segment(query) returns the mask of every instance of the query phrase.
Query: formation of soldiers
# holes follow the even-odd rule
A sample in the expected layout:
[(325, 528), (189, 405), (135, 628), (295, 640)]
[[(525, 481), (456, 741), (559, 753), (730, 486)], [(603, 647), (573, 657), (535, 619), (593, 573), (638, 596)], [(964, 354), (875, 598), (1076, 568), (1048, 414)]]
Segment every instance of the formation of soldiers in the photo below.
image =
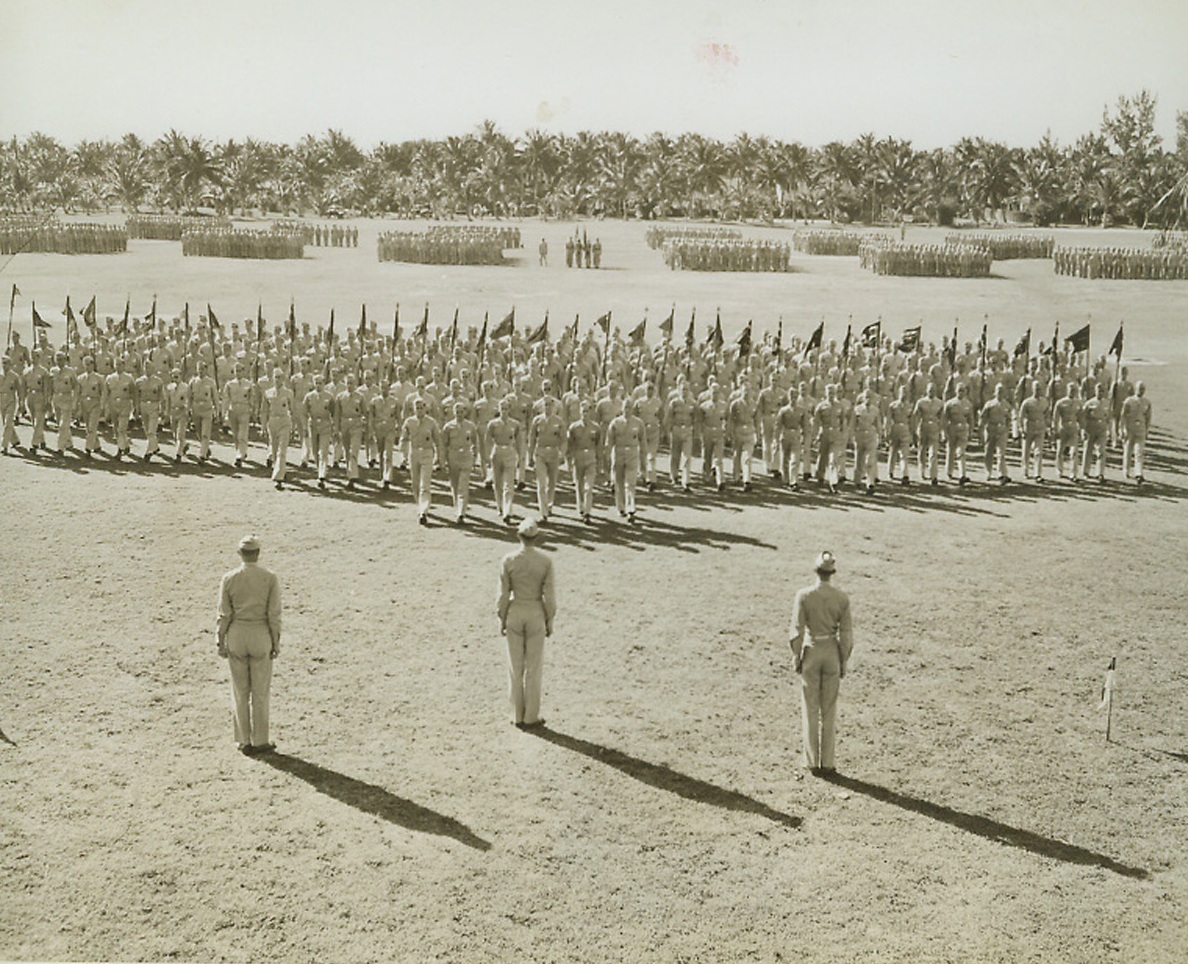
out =
[(733, 228), (713, 226), (665, 226), (653, 225), (648, 228), (645, 236), (648, 246), (653, 250), (661, 249), (667, 240), (688, 241), (738, 240), (743, 236), (741, 231)]
[(793, 237), (793, 247), (799, 252), (815, 255), (832, 256), (858, 256), (861, 243), (872, 235), (868, 233), (842, 230), (795, 230)]
[(1182, 250), (1188, 250), (1188, 232), (1165, 230), (1160, 230), (1152, 241), (1153, 248), (1162, 248), (1167, 247)]
[(128, 233), (121, 227), (112, 225), (73, 222), (63, 223), (53, 218), (18, 216), (0, 218), (0, 255), (10, 255), (27, 252), (70, 254), (98, 254), (121, 253), (127, 250)]
[(1150, 249), (1129, 248), (1057, 247), (1053, 255), (1055, 274), (1091, 279), (1140, 280), (1188, 280), (1188, 248), (1166, 245)]
[(592, 243), (584, 229), (579, 233), (575, 228), (575, 235), (567, 238), (565, 246), (565, 262), (567, 268), (601, 268), (602, 247), (600, 239), (596, 237)]
[(1052, 257), (1055, 244), (1053, 237), (1033, 235), (1017, 235), (993, 233), (954, 233), (946, 236), (945, 243), (949, 245), (958, 245), (963, 244), (989, 249), (994, 260), (1031, 259), (1046, 259)]
[(427, 264), (466, 265), (501, 265), (505, 263), (504, 240), (501, 236), (488, 236), (478, 233), (471, 235), (456, 235), (444, 232), (390, 231), (380, 235), (377, 242), (378, 259), (382, 262), (393, 261)]
[(883, 275), (965, 278), (988, 277), (993, 259), (990, 249), (966, 244), (919, 244), (899, 242), (883, 237), (870, 236), (860, 245), (859, 258), (861, 266)]
[(0, 390), (4, 451), (21, 445), (16, 417), (30, 420), (29, 452), (46, 451), (52, 423), (58, 454), (75, 456), (74, 432), (85, 438), (82, 458), (106, 457), (104, 438), (114, 440), (116, 459), (133, 457), (133, 422), (144, 462), (162, 454), (162, 435), (168, 434), (174, 460), (211, 458), (215, 436), (225, 431), (237, 468), (251, 459), (254, 431), (264, 436), (265, 463), (278, 490), (288, 481), (289, 449), (322, 490), (333, 477), (351, 490), (368, 481), (388, 491), (404, 472), (422, 524), (431, 508), (433, 474), (442, 468), (456, 521), (467, 517), (472, 480), (490, 489), (498, 517), (511, 524), (518, 495), (533, 474), (536, 510), (545, 519), (555, 511), (562, 474), (570, 476), (573, 511), (591, 523), (599, 488), (609, 485), (620, 517), (635, 522), (637, 489), (667, 483), (687, 493), (698, 482), (722, 492), (728, 482), (750, 490), (758, 464), (773, 482), (796, 490), (810, 479), (833, 494), (849, 482), (871, 495), (881, 478), (939, 486), (942, 460), (948, 483), (966, 486), (976, 453), (989, 483), (1008, 484), (1011, 461), (1038, 482), (1053, 463), (1059, 477), (1105, 481), (1111, 448), (1121, 443), (1125, 474), (1140, 483), (1153, 409), (1142, 384), (1102, 358), (1092, 365), (1071, 347), (1030, 355), (1030, 339), (1015, 352), (954, 342), (895, 344), (869, 325), (858, 348), (813, 338), (783, 347), (770, 333), (724, 345), (713, 335), (700, 345), (690, 337), (653, 346), (612, 331), (607, 316), (583, 336), (571, 326), (556, 343), (519, 334), (488, 339), (487, 327), (384, 336), (374, 323), (338, 333), (294, 322), (271, 327), (249, 320), (226, 328), (208, 319), (140, 322), (130, 337), (92, 328), (88, 338), (57, 349), (44, 340), (31, 353), (16, 339), (5, 355)]
[(311, 243), (320, 246), (358, 248), (358, 228), (350, 225), (326, 224), (308, 225), (300, 224), (304, 230), (306, 243)]
[(130, 238), (139, 239), (180, 241), (184, 232), (191, 230), (228, 229), (232, 226), (228, 218), (213, 218), (190, 216), (144, 214), (136, 214), (126, 218), (126, 229)]
[(425, 229), (430, 236), (441, 239), (458, 239), (469, 240), (476, 239), (498, 243), (502, 249), (518, 249), (522, 247), (521, 230), (511, 226), (476, 224), (431, 224)]
[(304, 255), (304, 243), (299, 235), (267, 230), (204, 227), (200, 229), (187, 229), (182, 236), (182, 256), (217, 257), (253, 259), (301, 259)]
[(788, 270), (790, 249), (786, 243), (757, 239), (717, 239), (713, 240), (669, 239), (664, 242), (662, 250), (665, 263), (673, 270), (753, 272), (782, 272)]

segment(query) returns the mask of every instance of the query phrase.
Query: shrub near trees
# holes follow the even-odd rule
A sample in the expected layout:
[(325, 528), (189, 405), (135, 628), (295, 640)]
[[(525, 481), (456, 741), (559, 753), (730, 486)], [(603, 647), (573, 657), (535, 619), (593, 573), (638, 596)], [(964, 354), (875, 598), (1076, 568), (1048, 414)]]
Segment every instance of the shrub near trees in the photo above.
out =
[(149, 144), (130, 133), (117, 141), (82, 141), (69, 148), (42, 132), (0, 143), (0, 205), (16, 212), (54, 208), (89, 211), (115, 206), (131, 214), (143, 206), (180, 215), (201, 205), (229, 214), (257, 211), (322, 216), (343, 212), (438, 218), (475, 215), (571, 217), (601, 215), (626, 218), (706, 217), (720, 219), (826, 218), (841, 222), (897, 222), (908, 217), (948, 224), (957, 216), (982, 223), (1012, 211), (1037, 223), (1131, 224), (1169, 227), (1188, 223), (1188, 112), (1177, 113), (1177, 145), (1168, 150), (1155, 131), (1156, 98), (1145, 90), (1105, 109), (1100, 127), (1065, 145), (1046, 135), (1030, 147), (1014, 147), (982, 137), (964, 137), (951, 147), (920, 151), (907, 140), (864, 134), (849, 142), (835, 141), (816, 147), (744, 134), (724, 142), (693, 133), (636, 137), (620, 132), (553, 134), (535, 128), (513, 139), (487, 120), (472, 132), (439, 140), (388, 141), (365, 151), (336, 129), (283, 145), (253, 139), (216, 142), (172, 131)]

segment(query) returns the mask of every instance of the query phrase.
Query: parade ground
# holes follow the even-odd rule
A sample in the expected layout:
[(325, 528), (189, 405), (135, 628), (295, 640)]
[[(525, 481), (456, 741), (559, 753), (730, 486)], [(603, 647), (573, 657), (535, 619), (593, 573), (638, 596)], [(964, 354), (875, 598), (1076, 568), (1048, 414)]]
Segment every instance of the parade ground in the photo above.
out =
[[(405, 474), (385, 493), (372, 476), (352, 492), (336, 477), (324, 493), (299, 469), (281, 493), (270, 486), (258, 435), (248, 464), (236, 469), (225, 437), (207, 465), (28, 455), (0, 459), (4, 535), (0, 566), (0, 727), (12, 743), (0, 742), (0, 959), (247, 961), (1177, 961), (1188, 943), (1188, 682), (1184, 595), (1188, 580), (1188, 282), (1093, 281), (1054, 275), (1051, 260), (994, 262), (989, 279), (883, 278), (860, 268), (856, 259), (793, 255), (787, 274), (673, 273), (644, 241), (645, 223), (587, 221), (576, 226), (604, 245), (601, 269), (566, 269), (563, 248), (573, 222), (520, 222), (525, 247), (503, 268), (378, 263), (375, 237), (399, 222), (359, 221), (359, 248), (307, 248), (300, 262), (183, 258), (179, 243), (135, 240), (119, 255), (20, 255), (0, 264), (0, 289), (20, 288), (15, 327), (28, 343), (31, 299), (61, 342), (66, 294), (77, 311), (95, 294), (99, 316), (146, 315), (155, 293), (162, 318), (214, 309), (223, 321), (284, 323), (292, 299), (298, 323), (358, 325), (361, 306), (388, 332), (397, 302), (406, 328), (430, 305), (431, 325), (477, 326), (515, 309), (517, 325), (589, 326), (606, 310), (625, 333), (647, 314), (649, 342), (672, 307), (679, 338), (695, 306), (699, 340), (719, 311), (727, 341), (745, 326), (805, 337), (824, 318), (826, 342), (881, 318), (888, 335), (922, 324), (924, 341), (1002, 339), (1009, 350), (1029, 327), (1035, 343), (1092, 324), (1092, 355), (1103, 355), (1124, 321), (1125, 363), (1155, 406), (1145, 486), (1124, 482), (1114, 448), (1106, 484), (1023, 483), (1012, 446), (1012, 485), (987, 485), (978, 459), (969, 486), (790, 491), (763, 477), (751, 489), (641, 492), (639, 523), (621, 524), (607, 490), (597, 492), (594, 525), (581, 524), (566, 484), (542, 536), (557, 571), (558, 615), (546, 652), (542, 730), (509, 725), (504, 645), (495, 613), (499, 560), (515, 540), (481, 490), (468, 526), (453, 525), (440, 477), (428, 526), (419, 526)], [(243, 533), (256, 532), (284, 590), (284, 639), (272, 686), (273, 755), (241, 756), (232, 738), (227, 664), (215, 655), (216, 591)], [(815, 779), (801, 767), (799, 697), (787, 643), (792, 601), (821, 549), (832, 549), (854, 611), (854, 656), (841, 686), (836, 779)], [(1052, 229), (1058, 244), (1150, 246), (1150, 232)], [(1108, 663), (1118, 657), (1109, 743), (1100, 695)], [(791, 240), (790, 227), (743, 228), (744, 235)], [(907, 240), (941, 240), (946, 230), (908, 227)]]

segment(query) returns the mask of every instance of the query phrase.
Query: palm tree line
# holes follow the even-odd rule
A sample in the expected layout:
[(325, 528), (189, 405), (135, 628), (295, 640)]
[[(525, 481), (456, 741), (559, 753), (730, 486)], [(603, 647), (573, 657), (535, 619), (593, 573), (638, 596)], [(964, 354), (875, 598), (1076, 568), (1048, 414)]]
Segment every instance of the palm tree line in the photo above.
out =
[(293, 145), (252, 139), (217, 142), (172, 130), (150, 144), (130, 133), (117, 140), (83, 140), (69, 148), (42, 132), (0, 143), (0, 205), (17, 213), (60, 208), (70, 212), (118, 209), (184, 212), (208, 206), (223, 214), (325, 214), (341, 212), (409, 217), (551, 217), (602, 216), (646, 219), (680, 217), (727, 220), (828, 219), (837, 222), (896, 223), (908, 219), (947, 224), (960, 217), (979, 222), (1013, 212), (1042, 226), (1055, 223), (1173, 227), (1188, 221), (1188, 112), (1178, 112), (1176, 150), (1166, 150), (1154, 129), (1156, 99), (1145, 91), (1105, 109), (1100, 128), (1064, 146), (1047, 134), (1031, 147), (1014, 147), (983, 137), (966, 137), (949, 147), (921, 151), (905, 140), (866, 133), (849, 142), (835, 141), (816, 147), (746, 133), (724, 142), (695, 133), (638, 137), (619, 132), (553, 134), (535, 128), (513, 139), (486, 120), (470, 133), (438, 140), (388, 141), (366, 151), (339, 130), (307, 135)]

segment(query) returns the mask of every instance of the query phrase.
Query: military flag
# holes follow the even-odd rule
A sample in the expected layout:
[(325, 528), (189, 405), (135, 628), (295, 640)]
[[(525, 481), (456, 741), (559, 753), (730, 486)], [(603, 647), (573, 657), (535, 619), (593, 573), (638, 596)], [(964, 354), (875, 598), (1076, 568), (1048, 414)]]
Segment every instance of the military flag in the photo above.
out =
[(156, 326), (157, 316), (157, 296), (154, 292), (150, 312), (146, 319), (154, 330)]
[(630, 332), (628, 336), (630, 341), (633, 345), (642, 346), (645, 340), (647, 320), (645, 316)]
[[(456, 304), (449, 336), (449, 347), (452, 354), (457, 341), (459, 314), (459, 306)], [(547, 319), (547, 311), (546, 316)]]
[(852, 326), (848, 324), (842, 347), (842, 355), (844, 359), (849, 357), (852, 338)]
[(78, 340), (78, 331), (76, 318), (72, 309), (70, 296), (67, 295), (64, 313), (66, 317), (66, 334), (68, 347), (72, 337), (76, 343)]
[(1065, 338), (1065, 343), (1071, 346), (1072, 350), (1076, 353), (1087, 352), (1090, 346), (1090, 325), (1086, 324), (1082, 328)]
[(1120, 360), (1122, 356), (1124, 339), (1123, 326), (1120, 322), (1119, 328), (1112, 342), (1107, 355), (1114, 355)]
[(357, 334), (361, 338), (365, 337), (367, 326), (367, 321), (366, 304), (362, 302), (361, 309), (361, 316)]
[(694, 305), (691, 313), (691, 317), (687, 329), (685, 337), (686, 348), (691, 350), (695, 342), (695, 319), (696, 309)]
[(801, 361), (806, 360), (812, 351), (821, 347), (823, 340), (824, 320), (822, 320), (815, 330), (811, 334), (801, 354)]
[(668, 316), (659, 324), (659, 328), (665, 339), (671, 339), (673, 332), (675, 317), (675, 303)]
[(988, 347), (988, 324), (984, 323), (980, 339), (979, 346), (980, 364), (978, 366), (984, 370)]
[(612, 313), (608, 311), (595, 320), (595, 324), (601, 328), (605, 336), (609, 338)]
[(740, 357), (745, 357), (750, 354), (752, 346), (752, 332), (753, 320), (749, 320), (746, 326), (737, 338), (736, 341), (737, 350)]
[(958, 325), (955, 323), (952, 336), (950, 340), (947, 355), (948, 363), (950, 370), (955, 369), (956, 365), (958, 334)]
[(333, 345), (335, 321), (335, 310), (332, 306), (330, 313), (330, 317), (327, 335), (327, 344), (328, 348), (327, 355), (327, 367), (329, 362), (329, 348)]
[(877, 350), (881, 341), (881, 316), (877, 321), (864, 327), (861, 333), (861, 341), (863, 349), (873, 349)]
[(775, 339), (774, 350), (777, 357), (782, 349), (782, 315), (778, 321), (777, 331)]
[(576, 343), (578, 336), (580, 314), (575, 314), (575, 318), (571, 326), (567, 330), (567, 334), (572, 341)]
[(505, 317), (490, 331), (490, 337), (492, 340), (506, 337), (510, 337), (514, 334), (515, 316), (514, 306)]
[(922, 330), (921, 325), (905, 330), (899, 342), (896, 346), (896, 351), (910, 354), (919, 350)]
[(48, 329), (52, 327), (50, 323), (47, 322), (41, 317), (36, 308), (35, 301), (32, 304), (32, 324), (34, 329)]
[(427, 338), (429, 321), (429, 303), (426, 301), (422, 319), (414, 333), (414, 337)]
[(536, 329), (529, 332), (526, 340), (528, 345), (534, 345), (540, 343), (547, 343), (548, 339), (548, 312), (546, 311), (545, 317), (540, 325)]
[(82, 313), (82, 317), (85, 324), (91, 329), (96, 328), (96, 299), (94, 294)]
[(399, 308), (399, 303), (397, 303), (395, 309), (394, 314), (393, 333), (392, 337), (393, 343), (393, 352), (395, 351), (395, 347), (400, 335)]
[(1029, 328), (1016, 345), (1013, 352), (1013, 357), (1017, 358), (1021, 356), (1025, 357), (1029, 357), (1030, 353), (1031, 335), (1031, 329)]
[(716, 316), (716, 320), (709, 332), (705, 345), (708, 348), (714, 351), (718, 351), (723, 347), (724, 339), (720, 319), (720, 310)]

